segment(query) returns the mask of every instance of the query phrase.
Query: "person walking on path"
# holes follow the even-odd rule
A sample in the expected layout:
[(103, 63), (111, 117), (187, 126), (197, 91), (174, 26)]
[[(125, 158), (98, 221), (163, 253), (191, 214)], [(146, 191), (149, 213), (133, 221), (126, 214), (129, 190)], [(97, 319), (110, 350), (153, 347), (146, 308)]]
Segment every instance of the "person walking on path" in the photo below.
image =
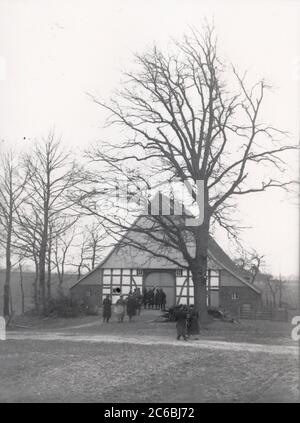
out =
[(108, 323), (110, 318), (111, 318), (111, 302), (110, 297), (111, 296), (107, 295), (103, 302), (103, 322), (106, 323), (104, 322)]
[(115, 312), (119, 323), (123, 322), (125, 314), (126, 307), (126, 303), (124, 299), (123, 299), (121, 295), (120, 298), (117, 300), (115, 308)]
[(188, 325), (187, 317), (188, 319), (187, 311), (186, 311), (183, 309), (176, 313), (176, 318), (177, 322), (176, 324), (177, 336), (177, 340), (179, 340), (181, 336), (183, 337), (186, 342), (187, 340), (187, 323)]

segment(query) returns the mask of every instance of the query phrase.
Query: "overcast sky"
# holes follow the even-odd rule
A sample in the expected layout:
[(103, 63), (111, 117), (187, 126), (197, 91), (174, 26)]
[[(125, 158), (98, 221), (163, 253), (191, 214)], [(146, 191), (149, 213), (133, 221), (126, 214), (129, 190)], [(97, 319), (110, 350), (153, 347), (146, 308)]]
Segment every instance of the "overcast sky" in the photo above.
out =
[[(214, 18), (222, 56), (234, 63), (240, 71), (247, 69), (252, 79), (264, 77), (277, 88), (266, 104), (265, 117), (277, 127), (290, 131), (297, 143), (299, 138), (299, 98), (300, 66), (299, 1), (253, 1), (249, 2), (173, 0), (112, 0), (108, 1), (76, 0), (0, 0), (0, 145), (21, 147), (24, 142), (28, 143), (47, 132), (50, 127), (55, 126), (57, 133), (62, 134), (64, 143), (75, 151), (86, 148), (90, 143), (102, 137), (103, 114), (87, 97), (86, 92), (98, 93), (103, 97), (109, 97), (113, 90), (118, 87), (122, 70), (129, 67), (134, 53), (143, 51), (154, 42), (165, 47), (171, 37), (179, 38), (191, 26), (198, 28), (205, 17), (210, 20)], [(253, 227), (244, 231), (243, 239), (247, 247), (251, 246), (266, 256), (267, 268), (275, 273), (294, 274), (298, 272), (299, 250), (298, 211), (295, 200), (291, 202), (287, 194), (272, 192), (242, 200), (240, 207), (244, 225)], [(297, 169), (297, 156), (291, 163), (293, 169)], [(221, 244), (230, 247), (223, 238)]]

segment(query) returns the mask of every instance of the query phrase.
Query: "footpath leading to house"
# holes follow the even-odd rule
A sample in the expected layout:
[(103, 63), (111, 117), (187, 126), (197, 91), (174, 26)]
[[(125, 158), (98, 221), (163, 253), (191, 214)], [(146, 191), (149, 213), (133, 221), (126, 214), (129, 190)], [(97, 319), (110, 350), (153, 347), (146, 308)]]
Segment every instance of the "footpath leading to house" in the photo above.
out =
[(67, 332), (25, 331), (27, 332), (11, 331), (7, 333), (7, 341), (11, 340), (20, 341), (25, 340), (48, 341), (86, 342), (89, 343), (122, 343), (153, 346), (158, 345), (163, 345), (190, 348), (207, 349), (211, 350), (242, 351), (256, 353), (299, 355), (299, 349), (297, 346), (271, 345), (241, 342), (231, 342), (208, 340), (201, 340), (201, 339), (185, 341), (178, 341), (170, 337), (165, 338), (152, 336), (112, 335), (102, 334), (104, 335), (94, 334), (85, 335)]

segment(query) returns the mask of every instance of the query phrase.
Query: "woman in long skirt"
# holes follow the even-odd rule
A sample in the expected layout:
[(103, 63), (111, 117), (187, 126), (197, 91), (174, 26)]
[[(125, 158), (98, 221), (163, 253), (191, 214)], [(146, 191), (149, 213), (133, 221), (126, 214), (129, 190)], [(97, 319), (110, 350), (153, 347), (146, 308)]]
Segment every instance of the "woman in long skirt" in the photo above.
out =
[(124, 299), (123, 299), (121, 295), (120, 298), (117, 300), (115, 308), (115, 312), (118, 320), (118, 322), (123, 322), (125, 314), (126, 303)]

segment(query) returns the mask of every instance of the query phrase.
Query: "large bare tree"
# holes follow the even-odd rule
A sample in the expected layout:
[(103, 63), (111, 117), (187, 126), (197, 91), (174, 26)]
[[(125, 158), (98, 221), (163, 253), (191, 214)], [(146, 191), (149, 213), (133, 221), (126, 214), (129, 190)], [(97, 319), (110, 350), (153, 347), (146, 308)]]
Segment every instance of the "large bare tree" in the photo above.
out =
[[(89, 154), (91, 160), (98, 163), (101, 173), (98, 179), (102, 185), (113, 185), (113, 181), (125, 179), (139, 189), (146, 187), (151, 180), (170, 182), (176, 179), (183, 181), (192, 189), (193, 198), (201, 198), (201, 208), (196, 203), (196, 217), (203, 210), (203, 217), (198, 224), (190, 226), (185, 218), (155, 214), (147, 215), (148, 225), (138, 218), (134, 223), (116, 213), (107, 213), (105, 208), (95, 206), (95, 197), (104, 193), (96, 187), (82, 197), (81, 204), (86, 210), (101, 217), (111, 231), (123, 234), (122, 243), (190, 268), (194, 285), (195, 305), (203, 322), (207, 319), (206, 292), (207, 257), (210, 229), (215, 222), (226, 229), (231, 235), (236, 236), (237, 225), (233, 220), (233, 212), (236, 207), (236, 199), (245, 195), (262, 192), (272, 188), (286, 188), (290, 182), (285, 176), (285, 156), (288, 151), (296, 148), (289, 141), (286, 133), (262, 121), (264, 97), (270, 88), (264, 79), (249, 85), (245, 76), (240, 76), (236, 68), (221, 61), (217, 52), (217, 43), (213, 28), (206, 26), (201, 33), (193, 31), (180, 42), (175, 41), (167, 54), (156, 47), (144, 54), (137, 55), (134, 70), (125, 74), (123, 86), (106, 102), (92, 95), (95, 103), (108, 112), (107, 126), (115, 128), (113, 135), (115, 140), (98, 144)], [(175, 260), (171, 250), (179, 252), (182, 260)], [(110, 190), (106, 200), (110, 201)]]

